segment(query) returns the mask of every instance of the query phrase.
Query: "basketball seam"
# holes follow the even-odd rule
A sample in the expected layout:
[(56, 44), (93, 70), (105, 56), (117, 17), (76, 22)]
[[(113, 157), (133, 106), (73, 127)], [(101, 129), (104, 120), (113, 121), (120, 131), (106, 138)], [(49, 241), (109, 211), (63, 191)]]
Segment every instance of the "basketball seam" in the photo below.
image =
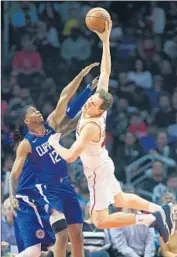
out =
[(106, 20), (108, 19), (104, 17), (106, 16), (100, 17), (94, 16), (92, 15), (88, 15), (90, 16), (86, 16), (90, 18), (91, 17), (98, 19), (101, 19)]
[[(86, 17), (89, 16), (87, 17), (92, 16), (93, 13), (100, 11), (102, 14), (103, 16), (104, 14), (104, 9), (102, 10), (103, 9), (100, 10), (98, 9), (91, 12), (91, 15), (88, 15), (89, 13), (92, 9), (87, 13)], [(108, 15), (110, 14), (106, 11), (108, 14)], [(99, 7), (98, 6), (98, 8), (99, 8)], [(110, 17), (109, 16), (109, 18), (110, 18)]]

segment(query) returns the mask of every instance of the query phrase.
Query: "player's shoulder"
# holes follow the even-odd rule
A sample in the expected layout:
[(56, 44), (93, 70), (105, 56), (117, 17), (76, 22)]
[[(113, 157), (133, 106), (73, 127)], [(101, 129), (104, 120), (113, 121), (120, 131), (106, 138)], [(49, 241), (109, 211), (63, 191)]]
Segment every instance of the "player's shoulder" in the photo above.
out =
[(25, 138), (19, 143), (19, 144), (17, 148), (17, 151), (20, 152), (30, 152), (31, 148), (29, 141)]
[(97, 132), (98, 132), (99, 129), (100, 131), (100, 126), (93, 120), (88, 121), (84, 126), (83, 125), (81, 132), (82, 130), (85, 131), (90, 134)]

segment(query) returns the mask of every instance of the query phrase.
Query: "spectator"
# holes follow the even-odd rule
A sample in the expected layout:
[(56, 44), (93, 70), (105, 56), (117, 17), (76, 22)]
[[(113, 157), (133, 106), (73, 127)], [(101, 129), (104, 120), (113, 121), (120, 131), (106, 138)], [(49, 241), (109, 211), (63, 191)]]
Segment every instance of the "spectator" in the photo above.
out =
[(71, 64), (71, 62), (74, 62), (76, 66), (76, 61), (85, 61), (89, 59), (91, 54), (91, 49), (88, 40), (83, 37), (80, 30), (78, 29), (72, 29), (72, 33), (71, 37), (68, 38), (63, 41), (61, 48), (61, 55), (64, 60), (68, 63)]
[[(15, 124), (19, 122), (19, 116), (21, 109), (22, 108), (26, 105), (33, 105), (33, 101), (31, 97), (30, 90), (29, 88), (20, 88), (19, 85), (15, 85), (14, 89), (15, 88), (19, 90), (19, 95), (17, 95), (9, 101), (8, 108), (6, 114), (5, 113), (6, 120), (5, 122), (9, 124)], [(17, 90), (16, 93), (18, 92)]]
[(175, 172), (168, 176), (167, 185), (169, 191), (173, 193), (175, 194), (173, 195), (175, 195), (177, 191), (177, 170), (176, 168), (176, 172)]
[(177, 22), (177, 5), (175, 1), (172, 1), (168, 2), (168, 7), (169, 7), (167, 11), (167, 21), (165, 29), (165, 34), (168, 36), (172, 36), (177, 30), (177, 26), (176, 28)]
[(174, 137), (176, 137), (177, 139), (177, 113), (176, 111), (175, 118), (174, 124), (173, 124), (168, 127), (168, 132), (169, 136)]
[[(160, 189), (158, 188), (159, 190), (162, 189), (162, 191), (165, 190), (166, 181), (165, 178), (165, 172), (164, 167), (162, 163), (163, 162), (158, 161), (154, 161), (152, 164), (151, 175), (143, 182), (138, 187), (144, 191), (151, 193), (154, 190), (155, 186), (160, 185)], [(156, 198), (156, 197), (152, 195), (152, 197), (150, 195), (146, 197), (149, 201), (152, 201), (152, 198)]]
[(169, 60), (165, 59), (163, 60), (162, 61), (160, 65), (160, 70), (163, 80), (163, 88), (165, 91), (170, 93), (171, 94), (172, 94), (174, 89), (176, 78), (175, 72), (174, 71), (172, 67), (172, 65)]
[(59, 12), (57, 11), (58, 7), (60, 8), (58, 4), (59, 3), (51, 2), (44, 2), (40, 4), (39, 9), (40, 20), (43, 21), (48, 24), (51, 24), (51, 28), (52, 27), (58, 30), (56, 31), (61, 31), (62, 26), (61, 19)]
[(111, 33), (110, 38), (110, 43), (111, 47), (116, 47), (119, 40), (121, 40), (123, 35), (123, 31), (118, 17), (116, 13), (113, 13), (112, 16), (113, 24)]
[(145, 136), (147, 136), (147, 128), (145, 124), (142, 120), (139, 113), (137, 112), (133, 112), (135, 113), (132, 113), (130, 120), (130, 125), (128, 127), (128, 131), (134, 134), (137, 138), (141, 138)]
[(123, 65), (123, 69), (126, 70), (130, 68), (131, 68), (130, 64), (129, 64), (131, 60), (133, 60), (136, 55), (137, 46), (137, 42), (135, 34), (135, 29), (131, 26), (125, 28), (125, 33), (121, 39), (119, 45), (118, 43), (117, 52), (117, 57), (120, 58), (121, 62), (123, 61), (123, 64), (126, 66), (124, 67)]
[(168, 190), (163, 194), (161, 196), (161, 204), (160, 202), (161, 205), (169, 203), (171, 203), (175, 204), (176, 200), (175, 199), (175, 195), (169, 191)]
[(177, 91), (174, 91), (174, 92), (172, 96), (172, 107), (174, 112), (177, 112)]
[(172, 159), (176, 159), (175, 156), (176, 156), (174, 147), (172, 146), (174, 145), (168, 145), (168, 136), (166, 132), (164, 131), (159, 131), (157, 134), (157, 139), (156, 141), (157, 145), (156, 152), (165, 157), (172, 158)]
[(28, 77), (37, 73), (41, 73), (42, 69), (42, 62), (41, 58), (39, 54), (35, 49), (35, 47), (29, 37), (27, 35), (25, 36), (24, 36), (21, 43), (22, 45), (22, 50), (20, 51), (15, 54), (12, 62), (12, 66), (13, 70), (12, 71), (12, 75), (11, 82), (15, 82), (17, 76), (21, 74), (26, 77), (27, 82), (29, 79)]
[(25, 16), (27, 15), (30, 17), (33, 24), (36, 24), (38, 20), (37, 12), (35, 4), (31, 2), (27, 1), (23, 1), (19, 2), (11, 2), (10, 11), (11, 24), (15, 27), (23, 27), (26, 25), (26, 21)]
[[(124, 257), (141, 257), (139, 256), (148, 257), (153, 257), (155, 256), (154, 237), (154, 230), (155, 229), (144, 226), (138, 225), (132, 225), (134, 226), (129, 226), (122, 228), (116, 228), (110, 229), (110, 232), (113, 244), (113, 248)], [(124, 210), (128, 213), (135, 213), (138, 211), (130, 209), (128, 210)]]
[[(39, 107), (41, 108), (43, 104), (46, 100), (50, 100), (50, 101), (54, 106), (57, 103), (58, 99), (58, 97), (56, 87), (55, 80), (54, 82), (53, 78), (45, 78), (45, 79), (42, 83), (41, 93), (39, 99), (38, 104), (39, 102)], [(60, 87), (58, 90), (60, 91)]]
[(64, 23), (70, 19), (70, 9), (75, 9), (77, 12), (76, 16), (79, 17), (81, 12), (82, 3), (80, 2), (69, 2), (65, 1), (61, 3), (60, 2), (59, 11), (62, 21), (62, 23)]
[(4, 201), (4, 214), (1, 219), (2, 237), (2, 241), (6, 242), (9, 246), (6, 251), (6, 253), (9, 252), (11, 252), (11, 249), (16, 247), (16, 243), (14, 227), (13, 222), (13, 215), (12, 211), (10, 207), (10, 203), (9, 198)]
[(160, 107), (158, 112), (157, 112), (155, 116), (155, 120), (157, 127), (161, 128), (165, 128), (172, 124), (174, 124), (174, 114), (171, 107), (169, 95), (167, 94), (161, 94), (159, 98), (159, 103)]
[(164, 46), (163, 50), (166, 55), (172, 60), (175, 60), (173, 59), (177, 58), (177, 35), (175, 35), (177, 34), (173, 35), (171, 39), (167, 40), (164, 44)]
[(79, 18), (81, 16), (77, 16), (77, 10), (74, 8), (70, 8), (72, 9), (69, 9), (70, 18), (68, 19), (64, 25), (63, 31), (63, 35), (66, 36), (71, 36), (72, 30), (73, 29), (75, 28), (79, 28), (80, 21)]
[(40, 21), (38, 24), (37, 32), (36, 35), (35, 42), (38, 47), (48, 45), (55, 48), (59, 48), (60, 45), (59, 40), (59, 36), (57, 31), (55, 27), (54, 28), (50, 22), (51, 21), (43, 22)]
[(7, 156), (6, 157), (2, 171), (2, 174), (4, 178), (4, 188), (3, 195), (8, 195), (9, 191), (9, 176), (13, 165), (14, 159), (13, 155), (10, 154)]
[(163, 80), (161, 76), (159, 75), (157, 75), (153, 77), (153, 89), (151, 90), (147, 90), (146, 92), (151, 102), (152, 107), (156, 112), (159, 108), (159, 98), (161, 94), (165, 94), (165, 91), (163, 91)]
[(151, 61), (155, 55), (157, 51), (157, 46), (154, 38), (153, 37), (152, 33), (148, 30), (146, 29), (144, 32), (144, 34), (142, 38), (142, 39), (139, 40), (138, 45), (138, 54), (141, 55), (139, 56), (145, 60), (150, 61)]
[(127, 131), (124, 139), (124, 143), (122, 144), (119, 143), (117, 150), (114, 157), (115, 159), (115, 165), (116, 169), (115, 174), (118, 179), (119, 180), (125, 183), (126, 181), (125, 167), (127, 166), (134, 161), (141, 157), (142, 153), (142, 150), (135, 136), (132, 132)]
[(135, 64), (135, 71), (132, 71), (128, 72), (128, 79), (129, 81), (133, 81), (137, 84), (136, 85), (145, 89), (148, 89), (152, 88), (152, 76), (150, 72), (149, 71), (145, 71), (145, 69), (143, 61), (139, 59), (136, 59)]
[(90, 253), (90, 257), (109, 257), (109, 255), (107, 251), (110, 247), (111, 245), (108, 234), (108, 230), (101, 229), (97, 229), (93, 223), (90, 217), (89, 212), (90, 205), (88, 203), (85, 209), (84, 221), (83, 226), (84, 245), (84, 249), (89, 251), (91, 254)]
[(159, 7), (157, 2), (153, 1), (151, 3), (150, 1), (151, 7), (151, 15), (150, 19), (152, 23), (152, 28), (153, 32), (159, 35), (162, 35), (164, 32), (166, 21), (166, 16), (164, 10), (160, 7)]

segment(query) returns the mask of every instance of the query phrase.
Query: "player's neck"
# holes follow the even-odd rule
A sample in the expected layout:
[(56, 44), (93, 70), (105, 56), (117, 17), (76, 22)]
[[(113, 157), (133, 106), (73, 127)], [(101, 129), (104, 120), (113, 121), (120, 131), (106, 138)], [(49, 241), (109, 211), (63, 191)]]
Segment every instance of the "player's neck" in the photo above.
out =
[(42, 134), (44, 134), (45, 130), (45, 128), (43, 124), (41, 124), (39, 125), (38, 123), (37, 127), (33, 126), (33, 128), (30, 128), (29, 126), (29, 132), (30, 132), (41, 135)]
[(85, 113), (83, 113), (83, 118), (86, 119), (96, 118), (100, 118), (102, 116), (102, 112), (101, 114), (91, 116)]

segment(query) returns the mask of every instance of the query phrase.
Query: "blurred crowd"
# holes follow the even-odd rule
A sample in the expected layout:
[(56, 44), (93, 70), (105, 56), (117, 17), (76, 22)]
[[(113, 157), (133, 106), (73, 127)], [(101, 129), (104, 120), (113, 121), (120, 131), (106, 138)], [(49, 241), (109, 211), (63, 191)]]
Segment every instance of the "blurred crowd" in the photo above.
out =
[[(136, 192), (146, 198), (159, 204), (170, 201), (177, 202), (177, 3), (172, 1), (166, 2), (120, 2), (99, 2), (99, 6), (105, 8), (110, 12), (113, 22), (113, 26), (110, 39), (112, 62), (112, 69), (109, 88), (114, 98), (113, 108), (108, 112), (107, 125), (107, 147), (115, 165), (115, 173), (117, 178), (121, 183), (123, 190)], [(8, 179), (15, 156), (14, 149), (9, 140), (9, 136), (14, 129), (19, 127), (20, 122), (19, 117), (20, 110), (24, 105), (33, 104), (40, 110), (45, 118), (54, 109), (61, 91), (77, 74), (82, 68), (91, 63), (101, 59), (101, 44), (97, 36), (86, 28), (85, 21), (85, 15), (92, 7), (97, 7), (98, 3), (93, 1), (75, 2), (14, 1), (8, 3), (8, 9), (4, 10), (5, 6), (2, 1), (2, 11), (8, 12), (8, 27), (6, 25), (7, 21), (2, 19), (2, 48), (6, 41), (4, 30), (9, 28), (9, 45), (8, 54), (2, 61), (2, 99), (1, 103), (2, 165), (2, 178), (1, 182), (2, 194), (1, 202), (4, 203), (4, 215), (2, 219), (2, 239), (4, 243), (2, 250), (7, 249), (5, 242), (8, 242), (11, 246), (15, 245), (12, 219), (6, 207), (6, 201), (8, 201)], [(165, 247), (153, 230), (134, 226), (136, 227), (106, 231), (103, 238), (102, 244), (85, 246), (95, 251), (99, 250), (104, 252), (94, 256), (112, 256), (113, 252), (117, 256), (142, 256), (149, 257), (157, 255), (160, 244), (162, 257), (177, 256), (177, 251), (172, 255), (163, 255), (163, 251), (173, 251)], [(86, 178), (83, 174), (81, 162), (78, 160), (69, 166), (69, 174), (74, 184), (84, 214), (86, 213), (89, 197)], [(129, 169), (129, 165), (149, 154), (151, 157), (156, 156), (147, 168), (138, 162)], [(93, 80), (95, 76), (100, 75), (97, 69), (85, 77), (82, 88)], [(76, 136), (72, 134), (63, 140), (66, 146), (70, 146)], [(138, 183), (127, 184), (127, 169)], [(89, 222), (87, 227), (94, 233), (98, 232)], [(107, 243), (103, 242), (106, 238), (108, 239)], [(102, 247), (107, 244), (107, 248)], [(87, 214), (85, 218), (88, 221)]]

